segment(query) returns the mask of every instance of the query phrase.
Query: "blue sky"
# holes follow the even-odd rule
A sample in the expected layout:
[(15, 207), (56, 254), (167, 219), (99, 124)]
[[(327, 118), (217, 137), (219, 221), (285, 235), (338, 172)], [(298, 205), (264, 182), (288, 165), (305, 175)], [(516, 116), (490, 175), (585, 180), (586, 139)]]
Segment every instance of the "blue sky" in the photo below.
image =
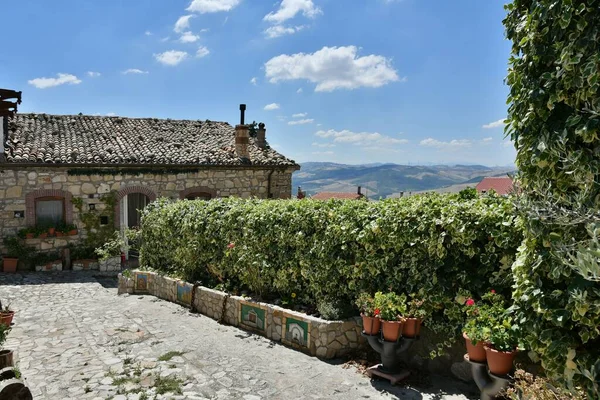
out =
[(41, 112), (57, 114), (89, 114), (229, 121), (232, 125), (239, 121), (238, 104), (247, 103), (247, 119), (266, 122), (269, 143), (295, 161), (328, 161), (344, 163), (394, 162), (401, 164), (452, 163), (513, 164), (515, 151), (502, 132), (508, 89), (504, 84), (510, 45), (503, 35), (503, 0), (135, 0), (19, 0), (2, 5), (4, 44), (0, 57), (0, 87), (24, 91), (20, 112)]

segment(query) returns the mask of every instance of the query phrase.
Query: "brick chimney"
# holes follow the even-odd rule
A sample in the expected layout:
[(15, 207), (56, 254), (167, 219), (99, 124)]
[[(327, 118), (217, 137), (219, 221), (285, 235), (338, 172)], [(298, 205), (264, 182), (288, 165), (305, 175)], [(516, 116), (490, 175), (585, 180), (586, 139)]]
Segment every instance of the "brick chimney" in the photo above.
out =
[(235, 145), (236, 155), (244, 161), (249, 161), (250, 159), (248, 145), (249, 147), (249, 129), (247, 125), (245, 125), (245, 116), (246, 104), (240, 104), (240, 111), (241, 113), (240, 124), (235, 126)]
[(301, 186), (298, 186), (297, 197), (297, 199), (304, 199), (306, 197), (306, 193), (303, 191), (302, 190)]
[(358, 186), (357, 193), (359, 196), (362, 196), (361, 190), (361, 186)]
[(261, 122), (258, 126), (257, 135), (257, 144), (261, 149), (265, 149), (266, 147), (266, 133), (265, 124)]

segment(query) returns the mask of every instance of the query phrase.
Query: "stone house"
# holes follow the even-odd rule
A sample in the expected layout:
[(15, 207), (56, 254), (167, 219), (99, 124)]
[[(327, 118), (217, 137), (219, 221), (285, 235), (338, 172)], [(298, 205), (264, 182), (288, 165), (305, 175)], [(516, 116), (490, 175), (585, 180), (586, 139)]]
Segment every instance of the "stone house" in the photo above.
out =
[[(267, 145), (264, 123), (258, 126), (242, 124), (234, 127), (225, 122), (74, 115), (14, 114), (0, 118), (0, 231), (3, 237), (14, 235), (23, 228), (46, 224), (76, 224), (78, 231), (77, 235), (27, 239), (26, 244), (40, 250), (56, 249), (81, 241), (88, 233), (83, 218), (91, 210), (99, 211), (99, 221), (91, 221), (98, 226), (114, 225), (115, 230), (139, 225), (139, 210), (157, 198), (184, 199), (210, 199), (230, 196), (268, 198), (291, 198), (291, 175), (300, 166)], [(112, 206), (104, 200), (109, 194), (114, 200)]]

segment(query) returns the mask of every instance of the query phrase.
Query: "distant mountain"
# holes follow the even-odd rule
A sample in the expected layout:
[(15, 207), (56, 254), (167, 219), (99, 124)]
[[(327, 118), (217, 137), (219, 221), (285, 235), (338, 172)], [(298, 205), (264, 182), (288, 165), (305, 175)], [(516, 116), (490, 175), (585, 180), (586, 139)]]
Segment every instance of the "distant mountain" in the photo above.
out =
[(450, 191), (454, 191), (461, 187), (475, 186), (485, 176), (502, 176), (515, 171), (515, 167), (490, 167), (479, 165), (436, 165), (420, 166), (389, 164), (350, 165), (322, 162), (306, 162), (301, 165), (301, 170), (293, 174), (293, 182), (294, 188), (300, 186), (310, 195), (323, 191), (346, 192), (353, 192), (357, 190), (357, 186), (361, 186), (368, 197), (374, 199), (399, 196), (400, 192), (417, 192), (434, 190), (443, 192), (445, 187)]

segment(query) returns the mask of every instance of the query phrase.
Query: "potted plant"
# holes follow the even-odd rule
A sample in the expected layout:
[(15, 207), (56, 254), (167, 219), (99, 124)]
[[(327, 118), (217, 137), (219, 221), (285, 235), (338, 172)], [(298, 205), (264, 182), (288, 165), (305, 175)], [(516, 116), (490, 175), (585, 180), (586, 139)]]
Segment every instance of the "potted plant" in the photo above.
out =
[(23, 239), (33, 239), (35, 236), (35, 228), (29, 227), (28, 227), (20, 230), (18, 236)]
[(51, 252), (41, 252), (37, 253), (32, 257), (34, 266), (36, 271), (62, 270), (62, 259), (57, 251), (53, 251)]
[(54, 236), (56, 231), (56, 228), (52, 226), (50, 228), (49, 226), (47, 231), (49, 236)]
[(3, 271), (6, 272), (12, 273), (16, 272), (17, 267), (20, 255), (24, 254), (25, 248), (21, 241), (19, 237), (15, 236), (10, 236), (5, 238), (4, 238), (3, 242), (6, 249), (6, 254), (3, 255)]
[(48, 232), (46, 228), (44, 227), (39, 227), (39, 226), (35, 228), (35, 230), (36, 236), (41, 239), (43, 239), (47, 238), (48, 234)]
[(491, 305), (489, 315), (490, 332), (488, 342), (484, 344), (487, 360), (488, 367), (491, 373), (498, 375), (506, 375), (512, 370), (514, 359), (518, 351), (520, 335), (520, 330), (518, 326), (513, 323), (513, 319), (509, 309), (505, 308), (503, 297), (492, 292), (483, 297), (489, 299)]
[(411, 298), (407, 305), (404, 321), (402, 336), (410, 338), (414, 338), (419, 336), (423, 320), (428, 316), (429, 312), (427, 308), (428, 304), (424, 298), (420, 298), (415, 294), (411, 294)]
[(358, 306), (361, 313), (363, 324), (363, 329), (366, 335), (374, 335), (378, 334), (381, 328), (381, 321), (379, 317), (380, 311), (379, 309), (375, 307), (374, 301), (373, 297), (365, 293), (361, 293), (356, 301), (356, 305)]
[(123, 236), (119, 231), (115, 231), (111, 239), (107, 241), (100, 247), (95, 249), (95, 253), (99, 256), (99, 267), (100, 271), (107, 271), (120, 270), (121, 266), (121, 256), (124, 251), (127, 251), (127, 245)]
[(463, 332), (463, 337), (466, 343), (467, 352), (471, 361), (484, 363), (486, 360), (486, 353), (484, 345), (490, 337), (489, 310), (489, 305), (484, 303), (478, 304), (471, 298), (468, 298), (465, 303), (465, 312), (467, 316)]
[(13, 360), (13, 353), (11, 350), (3, 349), (3, 346), (6, 340), (9, 330), (10, 332), (10, 327), (4, 324), (0, 324), (0, 370), (7, 367), (11, 367), (14, 365)]
[(3, 324), (9, 326), (11, 325), (14, 315), (14, 310), (13, 312), (10, 308), (10, 304), (4, 307), (2, 306), (2, 302), (0, 302), (0, 324)]
[(385, 340), (395, 342), (401, 337), (404, 320), (402, 315), (406, 313), (406, 295), (398, 295), (392, 292), (384, 294), (381, 292), (376, 292), (374, 300), (375, 307), (380, 310), (380, 318), (382, 321), (382, 333)]

